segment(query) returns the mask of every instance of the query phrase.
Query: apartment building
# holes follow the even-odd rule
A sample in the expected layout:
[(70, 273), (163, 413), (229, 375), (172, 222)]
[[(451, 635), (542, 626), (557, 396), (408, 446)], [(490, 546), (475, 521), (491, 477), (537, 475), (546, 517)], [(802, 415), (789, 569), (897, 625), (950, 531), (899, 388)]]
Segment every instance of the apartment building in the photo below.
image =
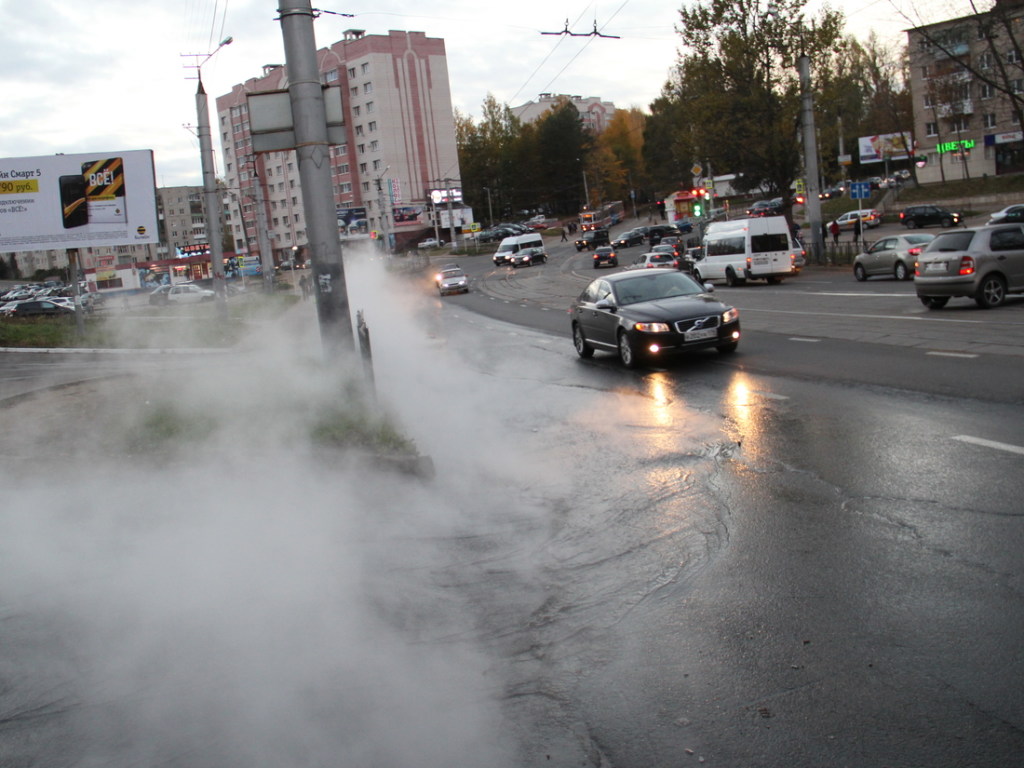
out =
[(996, 0), (991, 11), (944, 21), (907, 30), (910, 67), (910, 83), (913, 102), (915, 154), (927, 160), (918, 170), (918, 178), (923, 183), (1024, 171), (1024, 136), (1021, 119), (1024, 102), (1024, 74), (1021, 45), (1024, 41), (1024, 0)]
[[(392, 236), (394, 247), (402, 248), (423, 235), (431, 225), (430, 191), (460, 187), (460, 174), (444, 41), (421, 32), (390, 31), (385, 35), (368, 35), (362, 30), (348, 30), (341, 40), (316, 52), (323, 84), (341, 87), (347, 142), (330, 147), (333, 194), (342, 236), (375, 232)], [(295, 151), (254, 153), (246, 100), (248, 93), (287, 89), (289, 76), (284, 65), (266, 65), (261, 76), (245, 81), (217, 99), (217, 130), (221, 140), (230, 214), (226, 222), (238, 253), (257, 253), (258, 207), (262, 206), (275, 263), (288, 258), (307, 244), (306, 223)]]
[(512, 108), (512, 113), (523, 122), (532, 122), (536, 120), (549, 110), (553, 109), (563, 100), (568, 100), (576, 107), (584, 127), (596, 135), (604, 131), (607, 127), (616, 110), (614, 103), (602, 100), (596, 96), (584, 97), (577, 95), (569, 95), (541, 93), (537, 101), (529, 101), (517, 107)]

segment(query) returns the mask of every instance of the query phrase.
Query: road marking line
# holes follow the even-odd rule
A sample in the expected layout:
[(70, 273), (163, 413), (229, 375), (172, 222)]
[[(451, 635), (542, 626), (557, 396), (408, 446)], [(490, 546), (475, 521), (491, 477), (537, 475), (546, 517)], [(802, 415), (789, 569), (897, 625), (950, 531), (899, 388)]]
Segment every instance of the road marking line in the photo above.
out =
[(1024, 447), (963, 435), (952, 436), (952, 439), (975, 445), (997, 449), (1017, 454), (1024, 455)]
[(934, 351), (930, 351), (925, 354), (929, 355), (959, 358), (976, 358), (980, 356), (977, 354)]
[(789, 340), (796, 342), (817, 343), (821, 340), (817, 338), (815, 338), (789, 337)]
[(815, 311), (779, 310), (738, 306), (742, 313), (759, 312), (774, 314), (782, 314), (808, 316), (817, 316), (825, 314), (834, 317), (870, 319), (883, 319), (937, 322), (980, 324), (986, 322), (981, 320), (971, 320), (956, 318), (942, 318), (924, 315), (925, 310), (919, 310), (923, 315), (897, 315), (899, 316), (870, 314), (848, 313), (837, 314), (825, 310)]

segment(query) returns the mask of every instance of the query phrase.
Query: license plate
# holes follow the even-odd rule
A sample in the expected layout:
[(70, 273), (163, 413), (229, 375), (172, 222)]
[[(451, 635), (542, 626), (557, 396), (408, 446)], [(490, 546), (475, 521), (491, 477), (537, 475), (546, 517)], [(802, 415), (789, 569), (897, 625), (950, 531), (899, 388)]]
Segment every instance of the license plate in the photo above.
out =
[(688, 331), (684, 333), (684, 341), (694, 341), (708, 339), (717, 337), (717, 329), (712, 328), (710, 329), (701, 329)]
[(946, 273), (946, 262), (931, 262), (926, 265), (925, 272), (939, 272)]

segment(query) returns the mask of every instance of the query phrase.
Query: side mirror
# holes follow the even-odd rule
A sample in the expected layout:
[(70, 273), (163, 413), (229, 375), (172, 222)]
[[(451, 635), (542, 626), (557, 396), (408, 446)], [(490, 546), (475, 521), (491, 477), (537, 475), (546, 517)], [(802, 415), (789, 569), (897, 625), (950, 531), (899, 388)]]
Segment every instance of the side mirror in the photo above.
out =
[(595, 304), (595, 308), (600, 310), (604, 310), (615, 311), (616, 305), (611, 300), (607, 298), (599, 299)]
[(713, 293), (715, 289), (714, 288), (713, 284), (709, 282), (705, 282), (703, 285), (705, 292), (709, 293)]

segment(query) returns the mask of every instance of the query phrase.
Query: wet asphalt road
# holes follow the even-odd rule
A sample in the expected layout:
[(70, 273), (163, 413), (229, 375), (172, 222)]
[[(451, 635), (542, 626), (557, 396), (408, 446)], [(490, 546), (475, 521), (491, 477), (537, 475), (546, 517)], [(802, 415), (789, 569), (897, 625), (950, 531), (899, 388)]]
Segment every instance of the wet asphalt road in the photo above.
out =
[[(889, 283), (809, 291), (811, 272), (768, 293), (766, 286), (719, 290), (744, 311), (744, 340), (737, 355), (700, 354), (648, 371), (625, 371), (609, 356), (577, 360), (564, 327), (564, 297), (545, 274), (582, 285), (594, 272), (573, 268), (570, 254), (511, 278), (482, 264), (467, 265), (478, 282), (468, 296), (437, 299), (427, 276), (409, 281), (351, 272), (353, 305), (368, 312), (379, 400), (438, 467), (429, 485), (405, 483), (371, 469), (323, 472), (268, 416), (309, 379), (305, 366), (280, 352), (232, 362), (228, 386), (197, 389), (225, 415), (241, 409), (242, 393), (261, 393), (272, 403), (222, 436), (214, 476), (205, 452), (195, 466), (183, 455), (164, 469), (134, 461), (129, 473), (88, 456), (37, 485), (5, 475), (4, 540), (4, 639), (0, 764), (19, 765), (278, 766), (282, 764), (646, 768), (687, 766), (1006, 766), (1024, 754), (1024, 657), (1024, 534), (1021, 505), (1024, 420), (1018, 400), (934, 391), (993, 371), (1018, 371), (1012, 342), (981, 351), (984, 339), (952, 313), (957, 342), (916, 331), (912, 343), (848, 338), (858, 327), (829, 313), (837, 300), (855, 302), (864, 323), (929, 329)], [(531, 280), (531, 296), (501, 296), (498, 289)], [(1013, 329), (1022, 307), (998, 309), (998, 322)], [(912, 380), (915, 367), (928, 380), (914, 387), (884, 383)], [(798, 316), (813, 310), (815, 333)], [(197, 365), (197, 381), (215, 366)]]
[[(874, 280), (858, 285), (849, 274), (810, 270), (783, 285), (715, 289), (741, 309), (745, 336), (737, 356), (702, 354), (637, 373), (623, 371), (611, 356), (575, 361), (560, 303), (595, 273), (555, 246), (549, 265), (512, 272), (469, 261), (476, 297), (446, 297), (441, 308), (447, 342), (480, 362), (495, 383), (510, 375), (522, 397), (496, 395), (495, 402), (546, 435), (554, 453), (571, 458), (571, 496), (551, 535), (536, 544), (545, 565), (543, 600), (510, 631), (530, 653), (531, 666), (517, 657), (522, 686), (561, 719), (585, 728), (590, 764), (629, 767), (705, 764), (728, 766), (997, 766), (1014, 764), (1024, 747), (1024, 696), (1016, 682), (1024, 675), (1018, 640), (1024, 628), (1022, 485), (1024, 419), (1020, 408), (1024, 305), (1019, 298), (993, 316), (968, 304), (926, 315), (907, 284)], [(535, 336), (503, 323), (517, 320), (543, 331)], [(499, 598), (481, 584), (482, 605)], [(534, 479), (525, 466), (519, 481), (527, 488)]]

